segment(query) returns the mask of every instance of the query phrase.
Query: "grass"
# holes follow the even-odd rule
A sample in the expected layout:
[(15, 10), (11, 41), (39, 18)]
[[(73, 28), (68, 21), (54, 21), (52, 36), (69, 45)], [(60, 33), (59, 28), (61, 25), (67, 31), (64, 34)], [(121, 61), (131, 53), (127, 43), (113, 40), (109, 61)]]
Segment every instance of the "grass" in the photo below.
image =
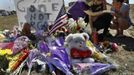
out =
[(11, 15), (9, 16), (0, 16), (0, 30), (8, 29), (11, 30), (13, 29), (13, 26), (18, 25), (18, 23), (17, 16), (15, 15)]

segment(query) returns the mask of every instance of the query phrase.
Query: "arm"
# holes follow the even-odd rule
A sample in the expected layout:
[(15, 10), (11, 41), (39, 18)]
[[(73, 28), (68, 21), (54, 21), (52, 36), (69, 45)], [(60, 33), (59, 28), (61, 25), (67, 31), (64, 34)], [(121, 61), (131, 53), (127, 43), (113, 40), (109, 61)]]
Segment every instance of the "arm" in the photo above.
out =
[(107, 3), (106, 0), (103, 0), (103, 10), (107, 10), (107, 5), (106, 7)]
[(89, 15), (92, 16), (98, 16), (104, 13), (109, 12), (109, 10), (105, 10), (97, 12), (93, 12), (90, 10), (85, 10), (84, 12)]
[(106, 9), (107, 11), (107, 5), (111, 7), (112, 7), (112, 4), (109, 3), (105, 0), (103, 2), (104, 11)]
[(93, 21), (94, 17), (93, 17), (88, 13), (89, 20), (89, 24), (87, 25), (90, 25), (91, 29), (91, 33), (96, 30), (93, 28)]
[(111, 6), (112, 8), (112, 4), (111, 4), (107, 2), (106, 1), (106, 5)]
[(93, 17), (89, 16), (89, 22), (91, 29), (91, 34), (94, 30), (93, 25), (92, 21), (93, 23), (92, 18)]
[(94, 30), (93, 25), (93, 16), (97, 16), (103, 13), (101, 12), (93, 12), (90, 10), (85, 10), (87, 11), (83, 11), (87, 14), (88, 14), (89, 18), (89, 22), (91, 29), (91, 34)]
[(92, 12), (91, 10), (87, 10), (83, 12), (85, 12), (85, 13), (91, 16), (97, 16), (102, 14), (103, 12), (102, 11), (98, 12)]

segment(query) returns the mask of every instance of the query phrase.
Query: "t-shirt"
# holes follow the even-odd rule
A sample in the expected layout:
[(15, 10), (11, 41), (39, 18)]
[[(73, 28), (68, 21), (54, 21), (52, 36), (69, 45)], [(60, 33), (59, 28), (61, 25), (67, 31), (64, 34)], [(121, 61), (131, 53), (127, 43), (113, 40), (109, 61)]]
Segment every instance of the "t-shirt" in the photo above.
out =
[[(120, 9), (120, 13), (126, 13), (124, 12), (129, 11), (130, 8), (128, 4), (127, 3), (123, 3)], [(128, 13), (128, 16), (124, 17), (128, 22), (130, 26), (131, 22), (132, 24), (130, 17)]]
[(120, 9), (120, 12), (123, 13), (129, 10), (129, 5), (125, 3), (123, 3)]

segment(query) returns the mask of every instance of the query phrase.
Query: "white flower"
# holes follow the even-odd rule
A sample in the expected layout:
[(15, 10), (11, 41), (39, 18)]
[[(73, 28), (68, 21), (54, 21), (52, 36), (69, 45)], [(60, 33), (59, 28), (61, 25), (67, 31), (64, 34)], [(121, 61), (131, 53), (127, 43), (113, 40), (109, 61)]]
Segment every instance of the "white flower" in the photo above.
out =
[(69, 29), (76, 28), (77, 26), (77, 25), (76, 21), (72, 18), (71, 17), (68, 21)]
[(87, 24), (87, 22), (86, 24), (84, 20), (81, 16), (77, 21), (77, 22), (80, 27), (81, 28), (85, 28)]

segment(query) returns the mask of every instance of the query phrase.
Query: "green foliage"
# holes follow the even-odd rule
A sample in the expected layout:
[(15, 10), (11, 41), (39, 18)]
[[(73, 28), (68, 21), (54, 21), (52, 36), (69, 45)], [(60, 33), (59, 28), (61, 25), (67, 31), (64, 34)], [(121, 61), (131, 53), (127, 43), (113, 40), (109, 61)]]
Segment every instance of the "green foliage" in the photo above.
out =
[(6, 70), (8, 68), (9, 60), (5, 57), (7, 56), (1, 56), (0, 54), (0, 68), (3, 68), (1, 69)]

